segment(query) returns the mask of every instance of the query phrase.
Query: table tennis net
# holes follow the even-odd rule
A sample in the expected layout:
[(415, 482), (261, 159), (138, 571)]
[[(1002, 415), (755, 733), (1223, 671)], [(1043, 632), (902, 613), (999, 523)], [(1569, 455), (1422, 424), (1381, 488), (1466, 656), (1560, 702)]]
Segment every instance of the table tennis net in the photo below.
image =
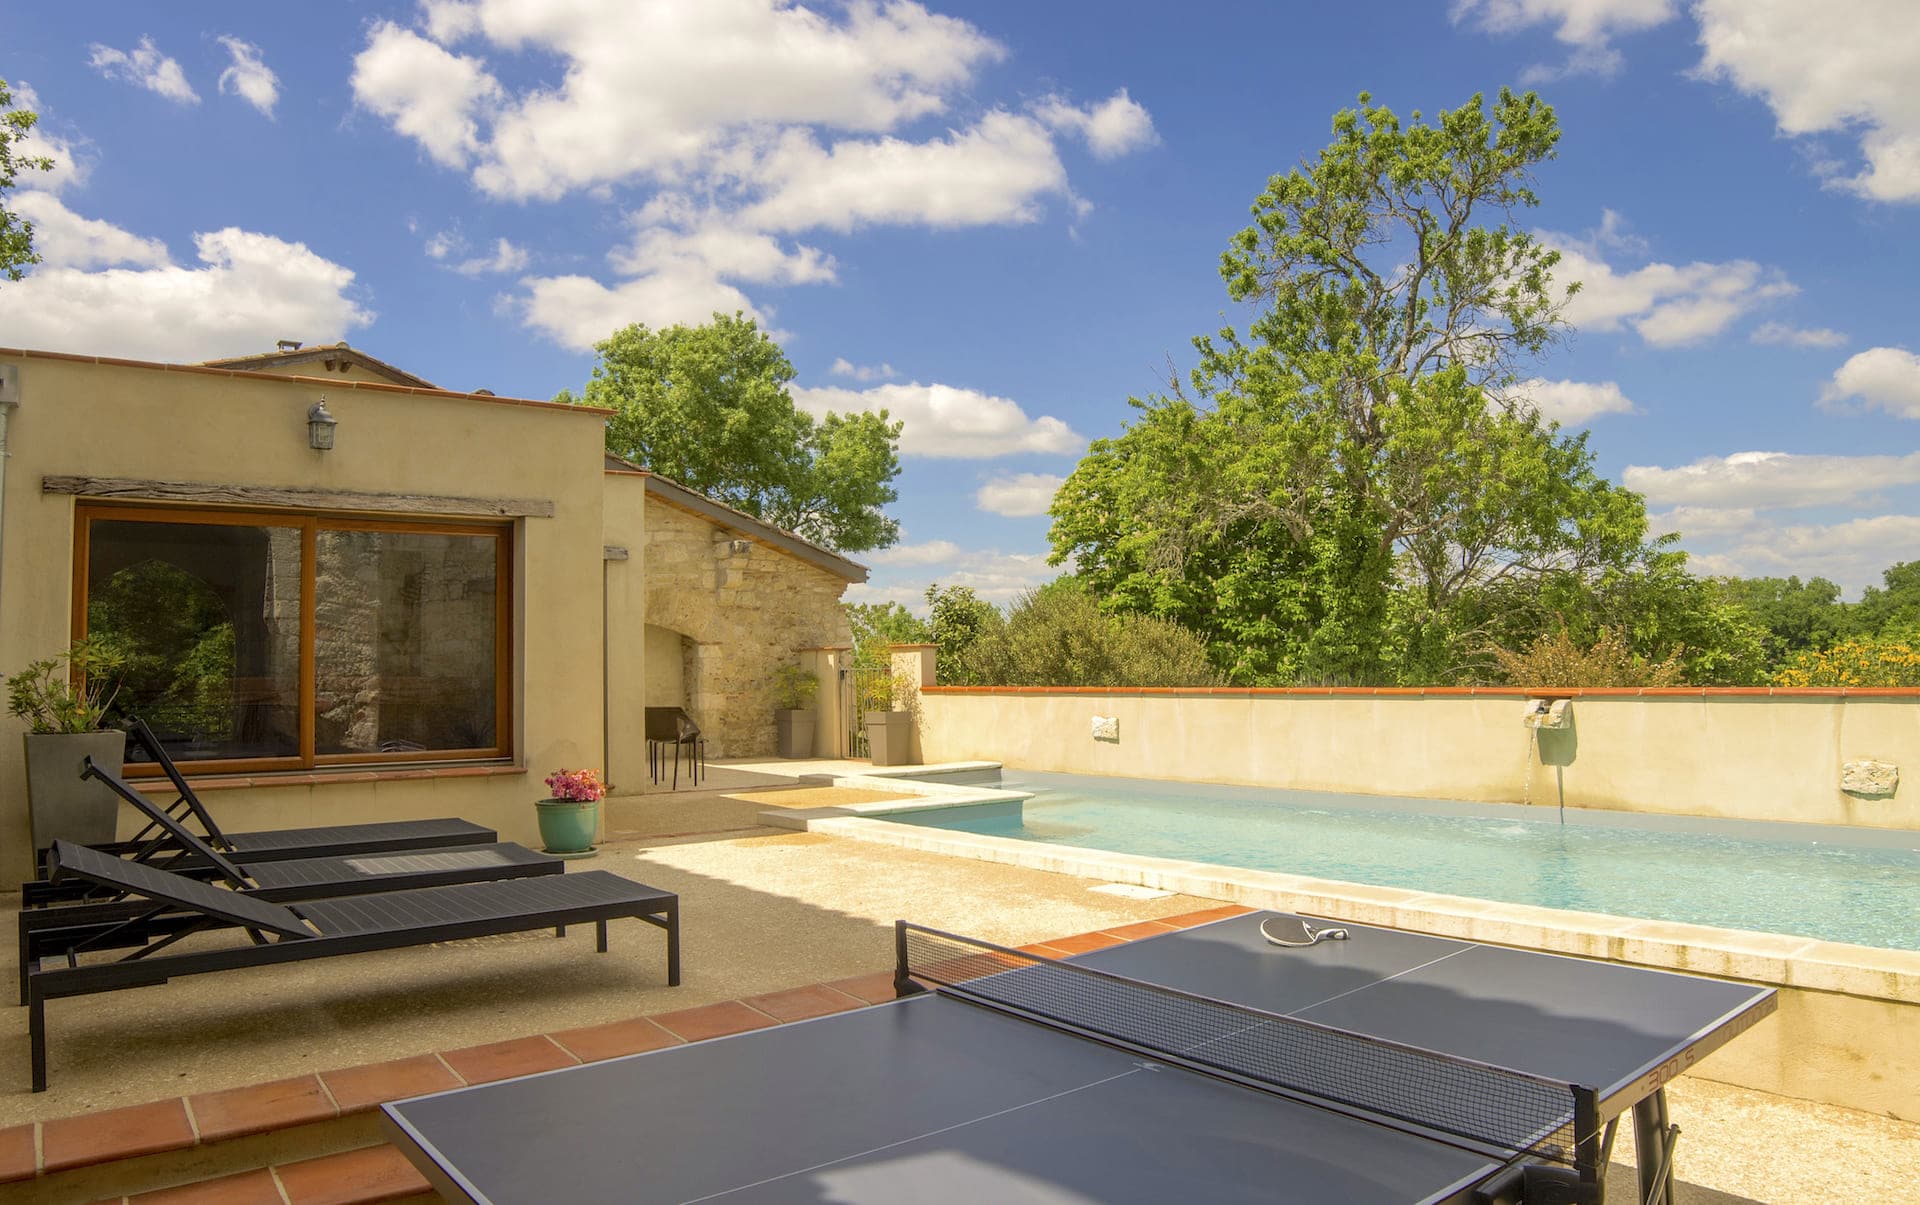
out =
[(1169, 1063), (1347, 1112), (1507, 1158), (1525, 1155), (1571, 1164), (1575, 1161), (1574, 1119), (1580, 1087), (1210, 998), (900, 922), (898, 947), (905, 975), (943, 993), (1104, 1041)]

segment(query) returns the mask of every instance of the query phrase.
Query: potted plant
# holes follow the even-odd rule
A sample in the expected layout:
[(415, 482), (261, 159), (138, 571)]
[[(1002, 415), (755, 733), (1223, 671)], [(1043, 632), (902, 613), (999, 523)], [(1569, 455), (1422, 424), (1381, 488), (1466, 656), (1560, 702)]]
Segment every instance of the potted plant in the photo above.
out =
[(813, 754), (815, 728), (815, 714), (812, 708), (819, 682), (813, 674), (800, 666), (790, 663), (781, 666), (774, 675), (773, 689), (776, 712), (778, 755), (783, 758), (807, 758)]
[(536, 801), (538, 825), (545, 853), (560, 856), (590, 856), (594, 851), (594, 841), (599, 825), (599, 802), (606, 794), (597, 769), (573, 770), (561, 769), (546, 777), (545, 782), (551, 792), (550, 798)]
[(104, 727), (102, 722), (119, 688), (115, 674), (127, 661), (121, 649), (99, 639), (82, 639), (55, 656), (33, 662), (6, 679), (9, 712), (29, 725), (24, 740), (31, 833), (36, 851), (47, 849), (56, 838), (93, 846), (112, 842), (116, 837), (119, 799), (102, 781), (80, 778), (86, 759), (117, 774), (124, 766), (125, 732)]
[(861, 680), (859, 701), (871, 761), (875, 766), (911, 765), (911, 741), (910, 712), (896, 706), (894, 687), (891, 677), (876, 674)]

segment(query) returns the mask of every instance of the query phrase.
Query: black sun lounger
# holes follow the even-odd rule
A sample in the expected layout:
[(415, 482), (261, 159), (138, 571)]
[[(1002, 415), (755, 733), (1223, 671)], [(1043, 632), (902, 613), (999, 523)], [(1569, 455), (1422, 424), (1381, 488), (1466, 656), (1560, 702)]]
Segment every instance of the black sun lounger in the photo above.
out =
[[(179, 819), (153, 803), (115, 774), (98, 766), (88, 757), (81, 777), (98, 779), (149, 820), (148, 831), (155, 833), (128, 856), (134, 861), (204, 879), (221, 881), (231, 888), (277, 902), (562, 873), (564, 861), (511, 843), (478, 844), (260, 862), (243, 853), (230, 858), (189, 830)], [(111, 901), (125, 894), (78, 878), (58, 883), (44, 880), (22, 884), (22, 926), (27, 926), (31, 910), (66, 901)]]
[[(218, 825), (145, 722), (135, 719), (127, 726), (128, 739), (143, 748), (165, 773), (178, 797), (163, 810), (184, 822), (190, 819), (207, 843), (220, 851), (253, 862), (490, 843), (498, 841), (498, 832), (459, 818), (437, 818), (253, 832), (226, 832)], [(113, 854), (135, 853), (148, 841), (165, 838), (151, 822), (131, 840), (95, 847)]]
[[(49, 854), (49, 875), (57, 881), (74, 875), (149, 901), (147, 911), (123, 921), (34, 931), (24, 939), (22, 954), (28, 1004), (33, 1091), (46, 1087), (45, 1001), (163, 983), (173, 977), (543, 929), (595, 922), (600, 953), (607, 951), (607, 920), (626, 917), (641, 919), (667, 932), (667, 984), (679, 984), (678, 896), (601, 871), (429, 888), (283, 905), (84, 847), (56, 840)], [(190, 933), (244, 928), (254, 944), (178, 953), (167, 949)], [(84, 957), (115, 950), (131, 951), (112, 961), (81, 961)]]

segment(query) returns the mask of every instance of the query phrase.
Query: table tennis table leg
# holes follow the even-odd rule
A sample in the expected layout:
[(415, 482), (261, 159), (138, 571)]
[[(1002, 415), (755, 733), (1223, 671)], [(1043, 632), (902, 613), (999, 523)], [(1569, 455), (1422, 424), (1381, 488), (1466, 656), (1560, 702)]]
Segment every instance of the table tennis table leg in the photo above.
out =
[(1673, 1149), (1679, 1133), (1678, 1127), (1671, 1125), (1665, 1092), (1661, 1089), (1634, 1106), (1634, 1132), (1637, 1155), (1639, 1196), (1635, 1199), (1643, 1205), (1672, 1205)]

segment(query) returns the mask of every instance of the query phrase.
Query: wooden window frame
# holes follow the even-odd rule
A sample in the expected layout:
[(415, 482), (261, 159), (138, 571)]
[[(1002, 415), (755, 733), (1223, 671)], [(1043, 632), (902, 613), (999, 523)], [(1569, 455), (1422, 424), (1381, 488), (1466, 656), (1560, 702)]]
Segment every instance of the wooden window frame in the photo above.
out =
[[(72, 631), (76, 639), (86, 636), (91, 525), (95, 520), (291, 528), (301, 532), (301, 580), (297, 699), (299, 752), (289, 757), (204, 759), (181, 763), (189, 774), (298, 772), (356, 766), (387, 767), (399, 763), (500, 762), (513, 757), (514, 576), (515, 524), (504, 522), (376, 517), (350, 512), (302, 511), (119, 503), (82, 500), (76, 503), (72, 588)], [(377, 752), (316, 753), (315, 687), (316, 683), (317, 550), (320, 531), (363, 531), (437, 535), (486, 536), (495, 540), (495, 745), (489, 748)], [(126, 766), (129, 778), (158, 775), (157, 765), (134, 763)]]

